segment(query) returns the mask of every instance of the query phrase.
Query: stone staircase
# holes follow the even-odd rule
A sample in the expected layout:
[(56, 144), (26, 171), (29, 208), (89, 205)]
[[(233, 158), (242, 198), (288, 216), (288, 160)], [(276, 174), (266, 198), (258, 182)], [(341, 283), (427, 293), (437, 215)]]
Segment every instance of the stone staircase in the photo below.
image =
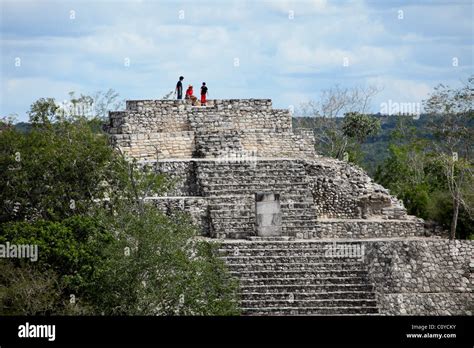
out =
[[(290, 241), (263, 240), (261, 241), (226, 241), (221, 243), (219, 251), (221, 256), (228, 266), (231, 273), (240, 279), (240, 304), (243, 315), (366, 315), (379, 313), (374, 290), (368, 279), (368, 271), (363, 261), (358, 257), (329, 257), (326, 250), (335, 244), (329, 242), (289, 240)], [(361, 246), (359, 242), (350, 242), (343, 245)]]
[(210, 236), (217, 238), (226, 238), (230, 237), (239, 239), (241, 238), (245, 238), (252, 234), (255, 229), (255, 209), (253, 199), (250, 197), (240, 197), (239, 199), (231, 203), (215, 200), (209, 207), (211, 225)]
[[(282, 235), (302, 238), (306, 235), (314, 235), (316, 219), (313, 198), (310, 190), (307, 186), (305, 168), (301, 161), (287, 159), (267, 160), (258, 159), (257, 161), (224, 161), (218, 160), (200, 161), (197, 166), (196, 175), (198, 184), (204, 197), (233, 197), (236, 204), (228, 204), (220, 207), (218, 202), (211, 207), (211, 218), (217, 229), (222, 220), (231, 220), (243, 223), (240, 228), (236, 224), (235, 229), (247, 228), (247, 233), (239, 230), (239, 235), (233, 238), (241, 238), (254, 235), (255, 229), (255, 217), (254, 196), (256, 192), (271, 192), (280, 194), (280, 199), (282, 218)], [(232, 229), (220, 232), (231, 238)], [(224, 227), (229, 225), (221, 224)]]

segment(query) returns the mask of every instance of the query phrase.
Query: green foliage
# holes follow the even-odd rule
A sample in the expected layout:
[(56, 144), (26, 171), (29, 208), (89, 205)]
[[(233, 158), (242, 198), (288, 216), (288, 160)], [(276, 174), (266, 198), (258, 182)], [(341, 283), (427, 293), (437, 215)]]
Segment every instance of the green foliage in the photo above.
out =
[[(444, 173), (446, 166), (444, 162), (445, 156), (436, 152), (433, 142), (421, 137), (417, 129), (411, 126), (412, 122), (400, 119), (397, 129), (393, 130), (388, 158), (378, 166), (375, 176), (377, 182), (389, 189), (391, 193), (402, 199), (407, 209), (408, 213), (429, 220), (435, 221), (445, 229), (449, 229), (452, 222), (453, 202)], [(461, 207), (459, 214), (458, 238), (471, 238), (474, 234), (474, 226), (468, 211)], [(473, 166), (461, 159), (452, 162), (455, 176), (463, 166)], [(467, 193), (474, 183), (472, 176), (460, 189)], [(472, 196), (465, 195), (465, 201), (472, 206)]]
[(368, 137), (377, 135), (380, 130), (380, 120), (373, 116), (354, 112), (347, 112), (344, 117), (325, 117), (317, 115), (313, 117), (299, 117), (293, 119), (294, 127), (296, 128), (300, 127), (313, 129), (316, 140), (316, 151), (321, 154), (343, 160), (343, 159), (359, 165), (363, 163), (364, 158), (364, 154), (361, 146)]
[(345, 115), (342, 126), (343, 134), (350, 138), (354, 139), (360, 144), (364, 142), (369, 136), (375, 135), (379, 132), (381, 127), (380, 120), (372, 116), (368, 115), (361, 114), (354, 112), (350, 112)]
[(89, 121), (80, 119), (72, 121), (64, 121), (42, 127), (36, 127), (27, 133), (20, 132), (13, 128), (2, 131), (0, 138), (0, 185), (2, 189), (0, 193), (0, 222), (13, 220), (54, 219), (59, 220), (75, 214), (85, 213), (94, 206), (94, 199), (103, 199), (105, 192), (104, 182), (113, 187), (118, 186), (116, 168), (122, 159), (109, 147), (105, 135), (92, 132)]
[(53, 122), (57, 120), (59, 116), (57, 112), (59, 110), (59, 106), (55, 102), (53, 98), (41, 98), (33, 103), (28, 114), (29, 114), (30, 118), (30, 122), (34, 125), (49, 125)]
[(62, 310), (61, 295), (62, 290), (59, 283), (57, 274), (51, 270), (41, 271), (26, 263), (15, 265), (11, 262), (3, 259), (0, 263), (0, 313), (3, 315), (48, 315)]
[(0, 244), (4, 244), (8, 241), (12, 244), (20, 244), (37, 245), (39, 250), (39, 257), (35, 265), (38, 269), (46, 271), (51, 270), (55, 272), (60, 276), (64, 286), (74, 292), (90, 280), (95, 267), (103, 257), (103, 247), (112, 241), (113, 236), (102, 227), (95, 218), (84, 216), (75, 216), (59, 222), (40, 220), (32, 223), (26, 222), (10, 222), (0, 225)]
[(222, 315), (237, 314), (237, 309), (235, 301), (236, 283), (228, 274), (225, 266), (221, 260), (216, 257), (216, 251), (211, 244), (193, 239), (197, 232), (185, 216), (175, 215), (172, 220), (158, 212), (148, 204), (141, 212), (120, 208), (111, 216), (104, 216), (115, 233), (115, 243), (108, 246), (106, 261), (97, 273), (90, 295), (92, 299), (101, 300), (96, 305), (107, 315), (119, 315), (123, 314), (144, 315)]
[[(52, 99), (42, 99), (32, 105), (30, 115), (33, 127), (27, 131), (18, 130), (6, 122), (0, 129), (0, 186), (0, 243), (38, 245), (39, 261), (0, 260), (0, 314), (163, 314), (226, 315), (239, 313), (236, 306), (236, 283), (229, 275), (224, 264), (216, 255), (215, 246), (196, 239), (196, 229), (186, 216), (166, 217), (144, 200), (146, 196), (163, 193), (172, 186), (172, 182), (162, 175), (157, 175), (150, 166), (141, 167), (135, 162), (128, 162), (108, 145), (106, 136), (100, 132), (100, 121), (75, 114), (60, 112)], [(91, 102), (81, 96), (76, 100), (71, 96), (76, 103)], [(130, 256), (125, 256), (124, 249), (130, 247)], [(76, 300), (70, 301), (72, 294)]]

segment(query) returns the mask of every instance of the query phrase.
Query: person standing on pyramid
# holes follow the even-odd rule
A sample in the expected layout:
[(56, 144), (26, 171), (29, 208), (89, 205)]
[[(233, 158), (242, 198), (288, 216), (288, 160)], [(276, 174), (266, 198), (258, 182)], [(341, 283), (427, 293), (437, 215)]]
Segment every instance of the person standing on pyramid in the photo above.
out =
[(182, 76), (180, 76), (175, 89), (175, 94), (177, 94), (177, 99), (180, 100), (182, 99), (183, 93), (183, 89), (182, 82), (184, 79), (184, 77)]
[(206, 106), (206, 96), (208, 93), (208, 89), (205, 82), (202, 83), (201, 92), (201, 106)]

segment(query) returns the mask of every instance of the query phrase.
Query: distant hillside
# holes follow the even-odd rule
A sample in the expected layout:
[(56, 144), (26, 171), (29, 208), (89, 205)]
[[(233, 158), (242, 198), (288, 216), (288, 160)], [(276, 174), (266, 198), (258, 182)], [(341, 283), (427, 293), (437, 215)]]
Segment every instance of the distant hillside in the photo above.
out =
[(28, 132), (31, 128), (32, 127), (30, 123), (26, 122), (18, 122), (20, 123), (16, 123), (14, 126), (18, 131), (23, 132)]
[[(382, 163), (389, 154), (388, 149), (391, 134), (396, 128), (398, 121), (403, 118), (410, 122), (413, 127), (415, 127), (419, 136), (428, 139), (432, 138), (432, 135), (426, 131), (426, 127), (429, 117), (426, 115), (420, 115), (419, 119), (415, 119), (405, 116), (393, 116), (374, 114), (373, 116), (381, 120), (381, 130), (378, 135), (369, 137), (366, 142), (362, 145), (362, 149), (365, 155), (363, 166), (372, 177), (375, 172), (377, 165)], [(311, 117), (294, 117), (293, 122), (294, 127), (299, 127), (312, 128)], [(343, 122), (343, 118), (336, 118), (337, 123)]]

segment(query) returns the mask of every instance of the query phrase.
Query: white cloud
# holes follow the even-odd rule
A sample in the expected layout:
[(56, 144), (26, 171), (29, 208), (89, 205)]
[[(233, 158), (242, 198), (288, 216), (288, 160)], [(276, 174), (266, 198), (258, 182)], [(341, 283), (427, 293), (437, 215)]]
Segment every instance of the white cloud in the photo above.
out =
[(72, 82), (57, 81), (46, 78), (13, 78), (13, 79), (2, 80), (1, 88), (2, 99), (9, 100), (8, 109), (3, 110), (4, 105), (2, 108), (2, 114), (17, 113), (21, 118), (21, 120), (26, 120), (25, 113), (29, 110), (29, 106), (37, 99), (51, 97), (59, 101), (67, 100), (69, 91), (84, 92), (84, 87), (80, 84)]
[[(315, 98), (320, 90), (332, 84), (358, 85), (373, 81), (386, 84), (385, 97), (395, 99), (420, 99), (436, 80), (440, 82), (464, 77), (472, 68), (472, 38), (466, 39), (473, 27), (465, 7), (422, 4), (404, 6), (406, 18), (402, 21), (396, 19), (396, 6), (359, 1), (308, 1), (270, 0), (260, 2), (207, 0), (203, 2), (187, 1), (176, 2), (128, 1), (74, 2), (78, 18), (72, 22), (66, 17), (70, 8), (69, 3), (47, 0), (42, 7), (44, 16), (38, 17), (36, 11), (22, 3), (8, 2), (8, 16), (2, 18), (1, 28), (6, 30), (0, 41), (2, 52), (2, 93), (1, 112), (27, 108), (35, 96), (35, 90), (56, 95), (69, 86), (89, 92), (99, 89), (115, 88), (125, 97), (160, 97), (171, 89), (179, 75), (184, 75), (187, 83), (208, 82), (213, 96), (224, 98), (253, 97), (275, 97), (275, 105), (285, 107), (302, 99)], [(22, 69), (13, 69), (11, 63), (16, 56), (22, 56)], [(461, 65), (456, 69), (449, 65), (453, 56), (458, 57)], [(341, 69), (344, 57), (349, 59), (350, 69)], [(186, 17), (180, 21), (177, 13), (182, 8)], [(240, 68), (233, 67), (234, 58), (240, 58)], [(288, 18), (288, 10), (296, 11), (293, 21)], [(17, 22), (9, 15), (23, 13)], [(130, 58), (131, 67), (124, 67), (125, 57)], [(21, 93), (21, 88), (28, 90), (26, 94)]]
[(428, 83), (419, 81), (407, 80), (390, 77), (379, 77), (375, 78), (367, 78), (367, 84), (374, 85), (383, 89), (376, 99), (375, 106), (383, 102), (388, 102), (390, 100), (397, 103), (420, 103), (427, 98), (431, 91), (433, 86)]

